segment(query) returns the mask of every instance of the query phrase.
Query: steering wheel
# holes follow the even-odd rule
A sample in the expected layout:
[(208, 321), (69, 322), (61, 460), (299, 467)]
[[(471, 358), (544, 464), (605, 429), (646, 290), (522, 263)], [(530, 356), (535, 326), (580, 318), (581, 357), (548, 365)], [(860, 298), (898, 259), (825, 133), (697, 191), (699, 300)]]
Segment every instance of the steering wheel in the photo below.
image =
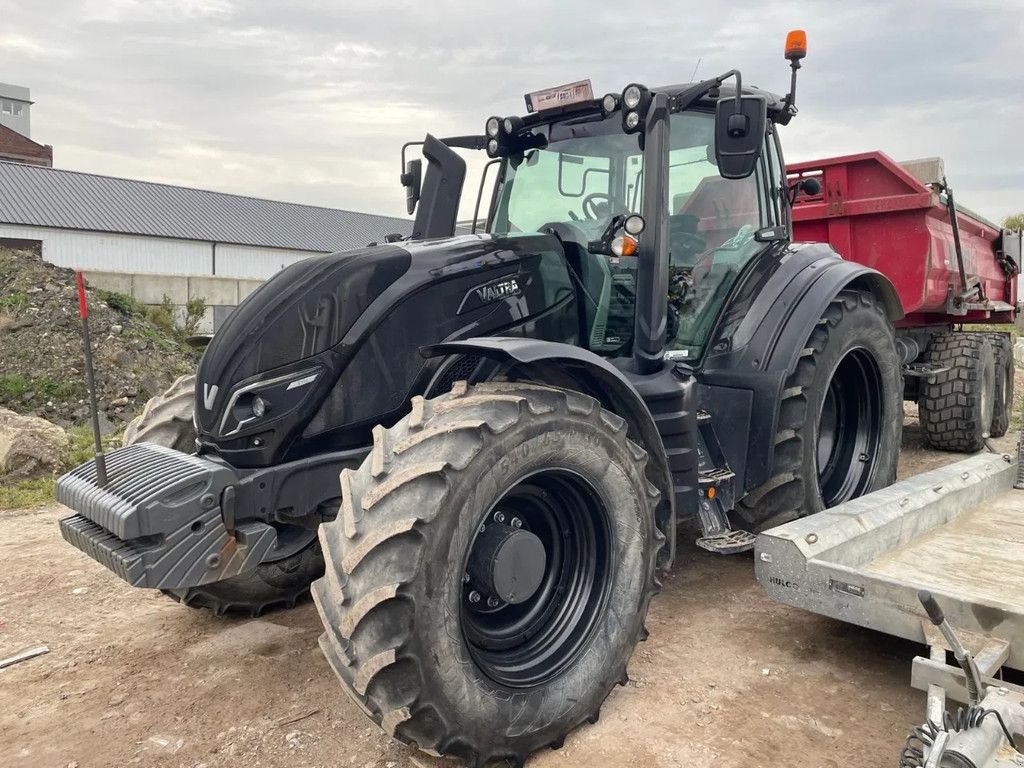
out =
[[(612, 199), (610, 194), (601, 192), (594, 192), (586, 196), (581, 203), (581, 210), (586, 218), (592, 220), (597, 220), (610, 217)], [(603, 210), (597, 207), (603, 203)]]

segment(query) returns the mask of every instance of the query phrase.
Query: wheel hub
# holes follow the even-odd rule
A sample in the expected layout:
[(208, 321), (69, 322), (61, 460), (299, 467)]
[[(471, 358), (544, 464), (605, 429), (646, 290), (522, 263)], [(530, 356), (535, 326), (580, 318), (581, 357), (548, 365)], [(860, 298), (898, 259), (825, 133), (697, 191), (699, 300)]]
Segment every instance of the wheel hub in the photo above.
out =
[(502, 602), (513, 605), (521, 604), (533, 596), (542, 583), (546, 567), (546, 551), (539, 537), (533, 533), (520, 527), (495, 522), (487, 526), (479, 536), (468, 570), (471, 584), (487, 597), (493, 597)]
[(555, 468), (536, 471), (509, 488), (481, 518), (466, 555), (460, 615), (462, 631), (469, 651), (477, 666), (495, 682), (512, 688), (532, 687), (558, 676), (574, 661), (588, 642), (605, 604), (612, 579), (612, 534), (604, 501), (593, 485), (575, 472)]

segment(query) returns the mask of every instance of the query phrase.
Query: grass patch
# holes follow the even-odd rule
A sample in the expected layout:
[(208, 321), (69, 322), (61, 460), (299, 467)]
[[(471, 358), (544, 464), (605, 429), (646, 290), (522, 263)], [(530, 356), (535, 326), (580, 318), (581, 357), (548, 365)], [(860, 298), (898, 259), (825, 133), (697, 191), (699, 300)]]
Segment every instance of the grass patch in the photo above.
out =
[(56, 480), (55, 476), (22, 480), (12, 483), (6, 483), (0, 484), (0, 510), (20, 509), (40, 507), (52, 502), (54, 499)]
[(29, 393), (33, 395), (32, 400), (67, 399), (79, 398), (85, 395), (86, 389), (82, 382), (74, 381), (64, 381), (48, 376), (35, 378), (23, 376), (19, 374), (5, 374), (0, 377), (0, 399), (13, 400), (20, 398)]
[[(68, 429), (69, 444), (63, 457), (60, 470), (51, 476), (21, 480), (0, 484), (0, 511), (4, 510), (37, 508), (54, 502), (56, 481), (59, 474), (92, 459), (94, 455), (94, 442), (91, 428), (84, 426), (76, 426)], [(122, 433), (102, 437), (102, 445), (106, 452), (121, 445)]]
[(132, 297), (121, 293), (99, 289), (95, 289), (95, 293), (107, 306), (125, 316), (140, 316), (144, 314), (145, 307)]
[(14, 399), (20, 397), (29, 390), (28, 380), (24, 377), (18, 374), (6, 374), (0, 376), (0, 398), (7, 399)]
[(20, 291), (16, 291), (0, 297), (0, 310), (4, 310), (16, 316), (27, 309), (30, 305), (28, 294)]

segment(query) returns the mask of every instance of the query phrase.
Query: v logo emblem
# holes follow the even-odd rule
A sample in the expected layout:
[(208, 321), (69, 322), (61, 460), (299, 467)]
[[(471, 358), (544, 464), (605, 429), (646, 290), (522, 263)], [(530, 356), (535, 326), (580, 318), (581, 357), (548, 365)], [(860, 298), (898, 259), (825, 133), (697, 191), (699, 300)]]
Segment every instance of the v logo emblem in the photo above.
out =
[(204, 383), (203, 388), (203, 403), (206, 410), (212, 410), (218, 391), (218, 385), (211, 385)]

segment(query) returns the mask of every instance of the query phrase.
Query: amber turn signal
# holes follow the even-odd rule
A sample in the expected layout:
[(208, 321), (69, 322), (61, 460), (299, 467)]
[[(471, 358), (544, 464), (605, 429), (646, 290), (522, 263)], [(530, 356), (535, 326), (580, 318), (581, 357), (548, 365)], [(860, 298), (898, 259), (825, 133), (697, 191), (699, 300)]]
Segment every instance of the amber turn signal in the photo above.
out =
[(636, 239), (628, 235), (620, 235), (612, 240), (610, 249), (613, 255), (619, 257), (631, 257), (636, 255), (638, 245)]

